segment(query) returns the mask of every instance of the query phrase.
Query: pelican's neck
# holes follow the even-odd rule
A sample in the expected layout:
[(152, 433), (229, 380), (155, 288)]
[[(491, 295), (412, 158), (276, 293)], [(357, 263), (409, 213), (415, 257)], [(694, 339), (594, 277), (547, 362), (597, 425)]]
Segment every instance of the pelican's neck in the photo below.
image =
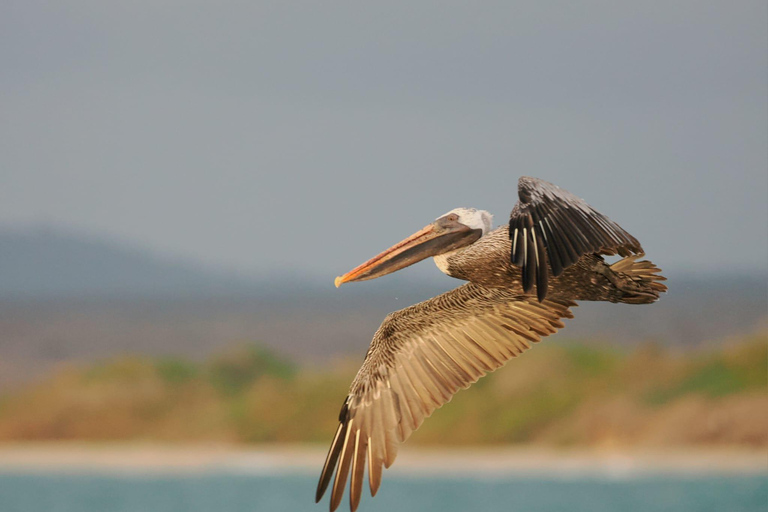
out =
[(475, 251), (472, 250), (477, 242), (468, 246), (456, 249), (433, 257), (436, 265), (442, 272), (451, 277), (467, 280), (465, 269), (462, 267), (472, 263), (471, 256)]
[(441, 254), (437, 255), (433, 257), (435, 263), (438, 269), (447, 275), (451, 276), (449, 269), (449, 258), (456, 254), (461, 248)]
[(502, 226), (486, 234), (468, 246), (456, 249), (433, 257), (436, 265), (445, 275), (464, 280), (474, 280), (473, 276), (493, 269), (509, 260), (509, 254), (511, 250), (511, 243), (509, 239), (507, 226)]

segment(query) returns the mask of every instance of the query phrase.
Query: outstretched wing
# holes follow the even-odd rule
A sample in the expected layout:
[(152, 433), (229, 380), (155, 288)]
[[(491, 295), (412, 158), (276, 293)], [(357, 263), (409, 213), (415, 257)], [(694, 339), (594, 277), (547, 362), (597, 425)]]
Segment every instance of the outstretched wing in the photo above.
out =
[(593, 253), (626, 256), (643, 253), (640, 243), (617, 224), (588, 205), (585, 201), (565, 190), (545, 181), (529, 177), (520, 177), (518, 184), (519, 200), (511, 212), (509, 223), (509, 235), (512, 242), (511, 261), (522, 269), (523, 290), (529, 293), (536, 283), (538, 300), (543, 300), (546, 295), (548, 279), (547, 261), (549, 261), (554, 276), (559, 276), (564, 269), (578, 261), (581, 256)]
[(318, 485), (316, 499), (320, 500), (333, 478), (330, 507), (334, 512), (341, 500), (348, 477), (351, 473), (350, 492), (351, 511), (355, 512), (361, 496), (364, 472), (367, 463), (371, 495), (375, 495), (381, 482), (382, 466), (388, 467), (394, 462), (399, 445), (436, 409), (449, 401), (460, 388), (466, 388), (485, 374), (498, 368), (530, 347), (535, 342), (563, 327), (562, 318), (572, 318), (569, 307), (576, 304), (566, 300), (548, 300), (538, 302), (530, 296), (515, 294), (505, 289), (491, 289), (470, 283), (449, 292), (389, 315), (376, 332), (364, 362), (352, 384), (339, 416), (340, 423), (328, 454)]

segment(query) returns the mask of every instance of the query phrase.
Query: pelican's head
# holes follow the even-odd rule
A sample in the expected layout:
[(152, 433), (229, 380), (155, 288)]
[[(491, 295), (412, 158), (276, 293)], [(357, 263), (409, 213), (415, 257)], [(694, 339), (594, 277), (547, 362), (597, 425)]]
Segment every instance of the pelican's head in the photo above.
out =
[(428, 257), (441, 255), (470, 245), (489, 232), (492, 226), (492, 215), (487, 211), (470, 208), (457, 208), (448, 212), (412, 235), (345, 274), (336, 278), (335, 283), (337, 287), (346, 282), (369, 280), (394, 272), (418, 262)]

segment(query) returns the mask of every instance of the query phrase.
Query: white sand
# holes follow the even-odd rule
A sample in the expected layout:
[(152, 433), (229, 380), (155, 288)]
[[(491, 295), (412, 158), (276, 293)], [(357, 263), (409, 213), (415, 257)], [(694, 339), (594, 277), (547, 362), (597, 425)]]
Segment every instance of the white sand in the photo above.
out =
[[(599, 476), (620, 478), (652, 474), (768, 474), (768, 450), (736, 448), (678, 449), (576, 449), (562, 450), (538, 447), (490, 447), (438, 449), (402, 446), (396, 462), (388, 473), (415, 476), (519, 476), (554, 477)], [(326, 447), (309, 445), (270, 445), (247, 447), (219, 445), (93, 444), (65, 443), (29, 443), (25, 444), (0, 444), (0, 473), (33, 473), (46, 472), (128, 474), (158, 473), (171, 474), (226, 472), (249, 474), (319, 474), (326, 454)]]

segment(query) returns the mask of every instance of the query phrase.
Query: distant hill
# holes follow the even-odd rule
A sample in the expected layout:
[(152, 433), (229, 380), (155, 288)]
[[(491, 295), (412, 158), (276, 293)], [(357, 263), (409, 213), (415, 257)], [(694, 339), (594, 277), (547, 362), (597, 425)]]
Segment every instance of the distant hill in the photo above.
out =
[(208, 269), (193, 263), (161, 256), (117, 241), (47, 228), (37, 228), (26, 230), (0, 230), (0, 298), (46, 298), (68, 296), (120, 295), (129, 296), (188, 295), (253, 291), (258, 286), (255, 281)]
[[(333, 275), (321, 280), (295, 272), (280, 272), (259, 276), (242, 275), (230, 270), (213, 267), (182, 258), (166, 256), (129, 242), (50, 227), (12, 229), (0, 227), (0, 300), (108, 299), (112, 300), (159, 299), (169, 300), (219, 297), (261, 299), (280, 302), (313, 301), (334, 291)], [(409, 275), (398, 274), (378, 283), (377, 288), (413, 300), (420, 300), (425, 292), (431, 296), (454, 287), (456, 283), (439, 275), (432, 279), (414, 279)], [(352, 288), (351, 294), (368, 295), (369, 289)]]

